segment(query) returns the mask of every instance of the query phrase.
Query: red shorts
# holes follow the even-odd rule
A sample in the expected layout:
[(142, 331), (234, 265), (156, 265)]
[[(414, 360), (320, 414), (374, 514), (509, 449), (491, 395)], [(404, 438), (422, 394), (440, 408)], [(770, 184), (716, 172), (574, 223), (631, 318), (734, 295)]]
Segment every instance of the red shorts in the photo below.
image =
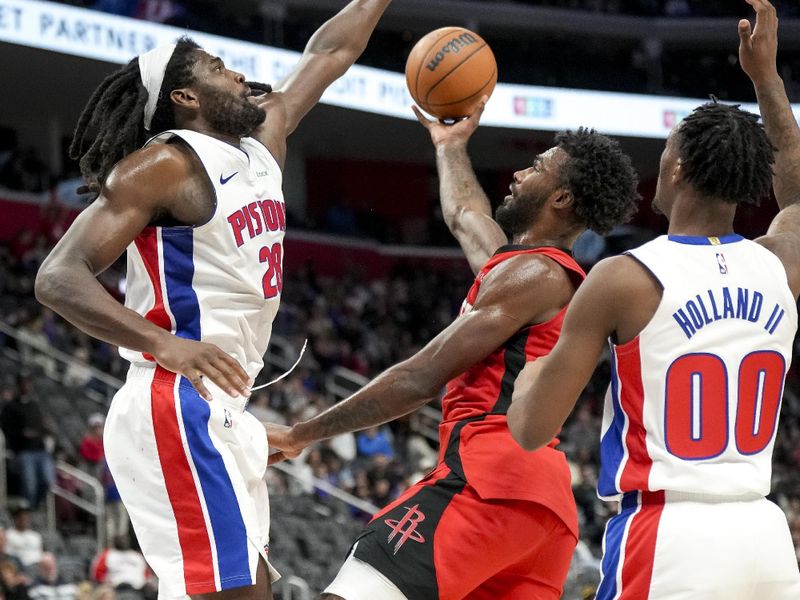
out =
[(354, 556), (374, 567), (397, 586), (407, 598), (414, 600), (498, 600), (559, 600), (577, 539), (564, 522), (551, 510), (535, 502), (516, 500), (485, 500), (461, 477), (444, 465), (440, 465), (436, 470), (375, 516), (359, 538)]

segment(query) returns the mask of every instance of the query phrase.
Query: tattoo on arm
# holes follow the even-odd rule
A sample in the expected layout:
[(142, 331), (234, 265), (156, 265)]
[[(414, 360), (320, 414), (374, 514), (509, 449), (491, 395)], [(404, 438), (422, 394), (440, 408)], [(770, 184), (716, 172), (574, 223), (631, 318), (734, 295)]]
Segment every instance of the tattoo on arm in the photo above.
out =
[(774, 179), (774, 188), (779, 207), (782, 209), (791, 204), (800, 202), (800, 129), (794, 116), (782, 81), (778, 79), (756, 87), (758, 100), (768, 137), (777, 150)]
[(382, 424), (390, 420), (392, 416), (387, 413), (379, 401), (361, 402), (354, 402), (350, 400), (345, 400), (314, 418), (314, 438), (325, 439), (339, 435), (346, 432), (357, 431)]
[(431, 400), (439, 390), (440, 382), (425, 384), (419, 381), (420, 377), (401, 364), (389, 369), (350, 397), (309, 420), (297, 425), (299, 437), (309, 444), (336, 436), (344, 433), (357, 431), (384, 424), (409, 413)]
[(440, 195), (443, 212), (447, 224), (452, 230), (461, 211), (466, 209), (491, 216), (491, 206), (489, 200), (480, 185), (472, 167), (466, 148), (462, 146), (449, 147), (449, 146), (437, 148), (437, 163), (440, 179)]

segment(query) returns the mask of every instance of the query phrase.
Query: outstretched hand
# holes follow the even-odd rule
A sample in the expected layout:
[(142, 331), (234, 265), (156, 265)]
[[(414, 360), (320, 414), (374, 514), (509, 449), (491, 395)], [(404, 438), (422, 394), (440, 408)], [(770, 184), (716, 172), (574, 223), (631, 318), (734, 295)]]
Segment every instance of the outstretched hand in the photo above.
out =
[(285, 426), (272, 423), (264, 423), (267, 433), (267, 438), (270, 450), (277, 450), (269, 455), (268, 460), (269, 465), (295, 458), (300, 455), (305, 446), (300, 442), (295, 439), (292, 427)]
[(475, 109), (471, 115), (452, 124), (447, 124), (440, 121), (433, 121), (424, 116), (417, 106), (411, 106), (418, 120), (429, 132), (434, 145), (436, 146), (452, 144), (466, 144), (479, 125), (482, 114), (488, 101), (488, 96), (483, 96)]
[(756, 11), (756, 21), (755, 28), (751, 28), (751, 24), (747, 19), (743, 19), (739, 22), (738, 29), (740, 39), (739, 56), (741, 67), (754, 83), (762, 82), (774, 78), (779, 78), (776, 65), (778, 20), (775, 8), (768, 0), (746, 0)]

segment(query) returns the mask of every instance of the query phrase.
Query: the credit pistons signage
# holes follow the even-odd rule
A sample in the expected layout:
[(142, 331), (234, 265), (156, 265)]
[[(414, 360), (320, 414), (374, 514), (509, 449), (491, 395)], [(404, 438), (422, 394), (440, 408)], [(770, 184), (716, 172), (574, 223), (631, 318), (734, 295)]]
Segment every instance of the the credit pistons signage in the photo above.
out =
[[(160, 44), (173, 42), (182, 35), (188, 35), (210, 52), (222, 58), (229, 67), (243, 73), (249, 79), (273, 83), (279, 82), (295, 67), (300, 57), (299, 53), (144, 21), (42, 1), (26, 0), (0, 0), (0, 41), (113, 63), (122, 64)], [(587, 126), (612, 135), (665, 139), (673, 127), (696, 107), (707, 100), (601, 92), (499, 83), (481, 121), (484, 126), (553, 131)], [(403, 74), (356, 65), (326, 91), (322, 99), (326, 104), (412, 120), (411, 101)], [(743, 104), (747, 110), (757, 111), (756, 104)], [(498, 65), (500, 81), (503, 77), (503, 63)], [(795, 112), (800, 117), (800, 105), (796, 105)]]

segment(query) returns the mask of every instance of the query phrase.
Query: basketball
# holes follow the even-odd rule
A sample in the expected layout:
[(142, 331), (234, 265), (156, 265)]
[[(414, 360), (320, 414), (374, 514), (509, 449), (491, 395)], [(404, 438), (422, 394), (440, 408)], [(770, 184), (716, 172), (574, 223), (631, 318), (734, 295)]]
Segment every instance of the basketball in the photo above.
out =
[(470, 115), (483, 95), (491, 96), (497, 81), (497, 67), (494, 55), (487, 43), (476, 33), (460, 27), (445, 27), (431, 32), (418, 41), (410, 53), (405, 68), (407, 85), (412, 97), (419, 107), (431, 115), (441, 119), (454, 119)]

